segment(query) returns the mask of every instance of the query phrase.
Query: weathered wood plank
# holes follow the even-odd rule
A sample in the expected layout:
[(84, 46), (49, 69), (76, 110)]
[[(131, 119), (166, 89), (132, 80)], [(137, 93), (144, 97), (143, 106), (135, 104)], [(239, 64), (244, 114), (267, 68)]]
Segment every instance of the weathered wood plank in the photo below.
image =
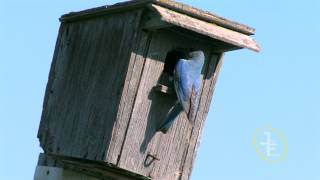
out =
[(165, 22), (161, 20), (159, 14), (153, 11), (149, 11), (149, 12), (144, 14), (142, 26), (144, 28), (142, 29), (153, 30), (164, 28), (168, 28), (174, 25)]
[[(49, 154), (43, 154), (43, 153), (39, 155), (38, 167), (48, 167), (63, 168), (62, 172), (63, 171), (74, 171), (74, 177), (86, 177), (91, 176), (99, 179), (103, 179), (130, 180), (149, 180), (150, 178), (119, 168), (112, 164), (101, 161), (95, 161), (78, 158), (64, 156), (60, 156)], [(50, 172), (45, 174), (49, 177)]]
[(141, 31), (139, 41), (135, 50), (132, 52), (128, 69), (125, 82), (121, 100), (120, 101), (117, 119), (114, 126), (111, 143), (107, 152), (106, 161), (109, 162), (117, 163), (126, 133), (135, 99), (137, 93), (138, 87), (140, 80), (143, 67), (145, 62), (145, 58), (148, 48), (150, 41), (150, 35), (147, 33)]
[(170, 0), (136, 0), (130, 1), (125, 2), (117, 3), (113, 5), (99, 7), (77, 12), (73, 12), (64, 15), (59, 19), (63, 22), (67, 22), (80, 20), (88, 18), (91, 18), (112, 13), (121, 12), (138, 8), (143, 8), (148, 5), (155, 4), (172, 10), (180, 13), (185, 14), (203, 21), (216, 24), (223, 27), (245, 34), (249, 35), (253, 35), (255, 33), (255, 29), (240, 23), (223, 18), (217, 15), (192, 7), (188, 5), (177, 2)]
[(184, 156), (184, 161), (182, 169), (183, 169), (182, 174), (182, 180), (188, 180), (190, 177), (196, 156), (198, 147), (199, 147), (201, 139), (201, 136), (206, 119), (209, 110), (215, 87), (216, 82), (218, 78), (219, 72), (221, 68), (223, 61), (223, 54), (219, 55), (215, 54), (213, 54), (210, 61), (207, 72), (207, 75), (204, 82), (202, 95), (201, 97), (200, 108), (198, 112), (197, 117), (200, 121), (197, 121), (194, 128), (193, 127), (192, 133), (190, 138), (190, 142), (187, 151), (185, 158)]
[(92, 177), (85, 174), (69, 170), (61, 168), (45, 166), (37, 166), (36, 169), (34, 177), (34, 180), (99, 180), (98, 178)]
[(134, 0), (130, 1), (122, 2), (111, 5), (107, 5), (89, 9), (77, 12), (71, 12), (62, 16), (61, 15), (60, 21), (63, 22), (70, 22), (74, 21), (83, 20), (90, 18), (94, 18), (98, 16), (101, 16), (114, 13), (118, 13), (126, 11), (137, 10), (135, 9), (143, 7), (147, 4), (153, 1), (154, 0)]
[(189, 15), (190, 16), (198, 19), (201, 20), (216, 24), (223, 27), (236, 31), (244, 34), (251, 35), (255, 34), (255, 29), (246, 25), (233, 21), (224, 18), (206, 11), (200, 10), (202, 9), (195, 8), (186, 4), (179, 3), (175, 1), (167, 0), (157, 0), (153, 3), (162, 6), (180, 13)]
[[(51, 65), (46, 88), (44, 97), (43, 106), (42, 105), (43, 110), (46, 109), (50, 95), (52, 92), (51, 88), (54, 80), (56, 76), (56, 69), (55, 71), (56, 63), (59, 59), (57, 55), (61, 53), (60, 50), (63, 42), (67, 41), (61, 38), (65, 38), (63, 35), (64, 28), (64, 24), (62, 23), (59, 29), (58, 37), (57, 38), (55, 47), (54, 54)], [(48, 130), (48, 119), (44, 117), (46, 117), (46, 112), (48, 111), (43, 111), (41, 116), (41, 120), (39, 126), (37, 137), (38, 137), (40, 142), (40, 146), (42, 147), (46, 145), (49, 137), (48, 137), (44, 135)]]
[(65, 23), (61, 31), (62, 37), (55, 55), (57, 59), (52, 68), (53, 82), (48, 84), (47, 93), (49, 96), (44, 108), (43, 112), (42, 121), (46, 124), (40, 126), (39, 133), (39, 137), (41, 145), (45, 152), (98, 160), (104, 160), (111, 140), (113, 127), (117, 117), (118, 109), (129, 64), (129, 60), (136, 41), (136, 34), (140, 19), (141, 11), (133, 11), (120, 14), (95, 18), (79, 22)]
[[(164, 135), (160, 133), (155, 132), (165, 118), (167, 112), (176, 100), (176, 97), (153, 91), (153, 88), (160, 82), (162, 83), (164, 63), (166, 53), (175, 48), (188, 48), (192, 47), (198, 49), (203, 49), (206, 53), (207, 58), (210, 52), (209, 47), (204, 44), (198, 42), (194, 42), (192, 38), (182, 38), (178, 35), (169, 31), (164, 30), (160, 30), (153, 35), (139, 86), (138, 92), (132, 113), (130, 123), (120, 158), (119, 167), (124, 168), (143, 175), (153, 177), (157, 179), (169, 179), (181, 176), (183, 163), (183, 158), (186, 153), (192, 128), (184, 113), (181, 114), (173, 127), (169, 130), (168, 134)], [(208, 64), (208, 60), (206, 60), (206, 67)], [(203, 73), (207, 72), (205, 67)]]
[(213, 38), (225, 42), (241, 47), (250, 49), (259, 52), (260, 48), (258, 44), (254, 41), (254, 39), (247, 35), (234, 31), (228, 29), (217, 25), (215, 24), (210, 23), (182, 14), (176, 12), (162, 7), (157, 5), (152, 5), (151, 7), (155, 9), (161, 15), (161, 19), (166, 22), (183, 28), (188, 29), (193, 31)]

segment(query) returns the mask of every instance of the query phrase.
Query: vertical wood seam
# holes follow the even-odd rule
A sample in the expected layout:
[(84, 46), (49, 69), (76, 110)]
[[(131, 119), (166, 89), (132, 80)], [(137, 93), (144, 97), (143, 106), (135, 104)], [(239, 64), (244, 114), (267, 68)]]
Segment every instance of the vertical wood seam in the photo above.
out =
[[(121, 98), (119, 102), (119, 106), (121, 109), (117, 110), (122, 112), (119, 113), (121, 114), (117, 114), (115, 122), (112, 129), (110, 145), (105, 149), (105, 153), (103, 153), (104, 158), (103, 156), (104, 161), (107, 161), (108, 157), (109, 159), (109, 154), (108, 156), (111, 147), (116, 145), (112, 145), (113, 137), (115, 133), (116, 128), (115, 128), (119, 122), (118, 123), (119, 118), (121, 119), (123, 115), (125, 107), (125, 104), (123, 108), (121, 105), (122, 103), (126, 97), (123, 96), (124, 92), (125, 91), (125, 96), (127, 96), (129, 91), (130, 84), (133, 76), (133, 72), (135, 67), (135, 63), (137, 56), (137, 54), (133, 55), (130, 55), (129, 59), (128, 68), (129, 68), (131, 72), (128, 74), (128, 70), (126, 76), (128, 76), (130, 76), (128, 84), (128, 88), (125, 90), (124, 88), (125, 88), (125, 83), (122, 85), (124, 86), (122, 90), (121, 95), (122, 93)], [(143, 12), (140, 9), (137, 14), (135, 18), (136, 24), (135, 22), (134, 28), (135, 32), (133, 36), (134, 38), (133, 43), (131, 46), (131, 50), (138, 50), (139, 46), (139, 41), (140, 43), (142, 36), (140, 32), (139, 34), (140, 28), (139, 28), (141, 21)], [(117, 164), (118, 158), (119, 160), (120, 155), (118, 155), (118, 156), (115, 163)], [(132, 67), (130, 69), (130, 64), (132, 63)], [(126, 138), (124, 136), (122, 141)], [(113, 150), (113, 153), (115, 153), (115, 150)], [(125, 80), (123, 81), (126, 81), (126, 77)]]
[[(143, 54), (144, 60), (142, 70), (140, 74), (139, 80), (138, 82), (138, 86), (139, 86), (141, 82), (142, 74), (144, 70), (145, 65), (147, 57), (146, 57), (148, 53), (151, 40), (153, 35), (152, 33), (148, 33), (148, 40), (147, 38), (146, 48), (144, 50)], [(116, 166), (119, 166), (119, 164), (123, 150), (123, 149), (125, 142), (126, 138), (127, 140), (127, 135), (129, 128), (132, 117), (132, 115), (134, 108), (132, 108), (130, 114), (130, 118), (128, 120), (127, 127), (125, 131), (123, 140), (121, 146), (119, 155), (117, 159)], [(134, 107), (136, 100), (138, 92), (138, 90), (135, 94), (133, 104)]]

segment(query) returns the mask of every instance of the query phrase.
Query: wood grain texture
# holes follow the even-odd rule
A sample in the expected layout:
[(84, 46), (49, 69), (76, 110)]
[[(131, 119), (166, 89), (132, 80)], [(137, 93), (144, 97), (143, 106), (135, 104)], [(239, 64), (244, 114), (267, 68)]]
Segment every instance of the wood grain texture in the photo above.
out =
[(92, 177), (85, 174), (74, 171), (68, 170), (62, 168), (43, 166), (37, 166), (36, 169), (34, 177), (34, 180), (99, 180), (98, 178)]
[[(37, 136), (39, 138), (40, 142), (40, 146), (43, 147), (49, 142), (52, 142), (48, 136), (44, 135), (45, 134), (49, 131), (48, 121), (49, 120), (45, 118), (47, 113), (45, 110), (47, 106), (49, 97), (52, 92), (51, 88), (54, 80), (56, 76), (56, 72), (55, 68), (58, 57), (57, 57), (60, 52), (62, 48), (59, 46), (63, 46), (62, 43), (62, 42), (66, 41), (65, 38), (65, 36), (63, 36), (63, 32), (65, 28), (64, 26), (66, 25), (62, 24), (61, 24), (56, 42), (55, 49), (53, 57), (51, 64), (49, 75), (44, 98), (43, 104), (42, 109), (43, 107), (43, 110)], [(47, 145), (50, 146), (52, 145)]]
[(227, 19), (206, 11), (201, 10), (185, 4), (170, 0), (136, 0), (132, 1), (129, 1), (118, 3), (111, 5), (103, 6), (77, 12), (73, 12), (64, 15), (59, 19), (63, 22), (67, 22), (80, 20), (99, 16), (111, 13), (120, 12), (131, 10), (137, 8), (143, 8), (151, 4), (155, 4), (163, 7), (180, 13), (185, 14), (203, 21), (216, 24), (223, 27), (248, 35), (252, 35), (255, 33), (255, 29), (246, 25), (233, 21)]
[(250, 49), (259, 52), (260, 48), (258, 44), (254, 41), (254, 39), (247, 35), (234, 31), (228, 29), (217, 25), (212, 23), (205, 22), (195, 18), (167, 9), (157, 5), (153, 5), (150, 7), (152, 7), (161, 15), (161, 19), (166, 22), (192, 31), (208, 36), (215, 39), (235, 45), (241, 47)]
[(196, 8), (193, 7), (186, 4), (185, 4), (170, 0), (155, 0), (153, 3), (172, 10), (180, 13), (185, 14), (203, 21), (216, 24), (218, 25), (244, 34), (251, 35), (255, 34), (255, 29), (246, 25), (233, 21), (227, 19), (219, 16), (215, 14)]
[(71, 12), (67, 14), (62, 15), (60, 19), (61, 22), (71, 22), (88, 19), (89, 18), (93, 18), (98, 17), (109, 14), (126, 12), (127, 11), (135, 10), (140, 8), (144, 8), (147, 4), (151, 3), (154, 0), (131, 0), (129, 1), (121, 2), (110, 5), (106, 5), (77, 12)]
[(96, 160), (104, 160), (112, 137), (112, 132), (118, 113), (118, 109), (127, 73), (131, 55), (136, 42), (136, 35), (140, 19), (141, 11), (131, 11), (125, 13), (99, 17), (80, 22), (66, 23), (62, 25), (54, 57), (54, 60), (47, 87), (44, 108), (40, 127), (38, 135), (41, 145), (45, 152)]
[[(122, 168), (147, 176), (157, 179), (175, 179), (181, 176), (190, 140), (192, 130), (192, 126), (188, 121), (185, 113), (180, 114), (178, 119), (170, 129), (168, 134), (163, 134), (156, 131), (170, 109), (176, 100), (176, 97), (161, 93), (153, 90), (158, 84), (165, 84), (164, 76), (162, 72), (164, 67), (164, 62), (167, 52), (175, 48), (189, 48), (191, 47), (204, 50), (207, 57), (203, 71), (204, 76), (210, 78), (214, 73), (206, 71), (209, 64), (210, 48), (204, 44), (198, 42), (194, 42), (192, 38), (184, 38), (170, 31), (160, 30), (153, 34), (148, 53), (146, 57), (145, 63), (131, 117), (130, 122), (118, 165)], [(195, 121), (203, 121), (202, 116)], [(200, 111), (204, 107), (200, 107)], [(208, 96), (207, 94), (202, 96)]]
[(150, 40), (150, 35), (140, 30), (140, 36), (139, 40), (135, 49), (131, 54), (128, 70), (120, 102), (117, 116), (117, 120), (112, 131), (112, 137), (105, 161), (110, 162), (117, 163), (119, 158), (121, 149), (122, 149), (123, 143), (127, 130), (129, 124), (130, 118), (132, 111), (139, 84), (141, 77), (142, 70), (144, 66), (146, 53), (147, 53)]
[[(67, 178), (72, 178), (77, 179), (75, 178), (85, 177), (89, 178), (89, 176), (93, 178), (101, 179), (114, 180), (112, 179), (121, 180), (150, 180), (150, 178), (134, 173), (128, 171), (124, 169), (119, 168), (112, 164), (101, 161), (95, 161), (78, 158), (63, 156), (59, 156), (50, 154), (46, 154), (40, 153), (37, 168), (40, 167), (49, 168), (54, 167), (59, 169), (63, 173), (60, 175), (64, 175), (64, 172), (72, 172), (72, 176), (62, 176), (63, 180), (70, 180)], [(53, 174), (49, 173), (43, 173), (41, 170), (42, 178), (38, 179), (41, 180), (48, 178), (51, 178)], [(61, 179), (56, 179), (59, 180)]]

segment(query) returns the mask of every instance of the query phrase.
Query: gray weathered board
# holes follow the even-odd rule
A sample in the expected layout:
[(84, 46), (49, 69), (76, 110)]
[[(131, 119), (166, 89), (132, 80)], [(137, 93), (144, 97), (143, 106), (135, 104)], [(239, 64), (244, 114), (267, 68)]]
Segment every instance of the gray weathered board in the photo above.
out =
[[(222, 61), (223, 51), (241, 48), (180, 27), (161, 23), (160, 26), (154, 26), (147, 17), (146, 10), (137, 8), (110, 14), (103, 14), (84, 19), (64, 20), (61, 25), (49, 76), (38, 135), (40, 143), (45, 153), (111, 163), (118, 167), (156, 179), (189, 179), (205, 120), (208, 112), (215, 85)], [(205, 64), (202, 71), (203, 83), (199, 109), (198, 109), (194, 126), (188, 122), (186, 115), (182, 113), (166, 135), (156, 131), (176, 99), (175, 95), (154, 90), (157, 85), (161, 84), (171, 87), (167, 77), (163, 72), (167, 53), (176, 48), (187, 48), (202, 49), (205, 53)]]
[[(119, 163), (120, 167), (151, 176), (151, 177), (172, 176), (182, 173), (186, 156), (188, 152), (188, 147), (196, 144), (190, 142), (193, 130), (195, 130), (188, 121), (186, 116), (183, 112), (170, 130), (168, 134), (156, 133), (157, 129), (164, 119), (166, 114), (175, 101), (175, 97), (153, 91), (154, 86), (161, 81), (161, 77), (166, 53), (172, 49), (178, 47), (192, 47), (202, 49), (206, 52), (207, 61), (203, 69), (204, 79), (204, 87), (201, 99), (201, 104), (196, 122), (196, 126), (204, 120), (204, 113), (203, 109), (210, 104), (204, 104), (212, 93), (208, 92), (211, 85), (214, 70), (217, 63), (218, 55), (210, 54), (210, 50), (204, 44), (196, 43), (191, 39), (186, 38), (182, 38), (171, 32), (162, 31), (153, 34), (145, 62), (144, 67), (133, 108), (130, 123), (127, 130), (127, 137), (124, 142)], [(148, 153), (156, 156), (160, 159), (156, 161), (147, 167), (145, 161)]]
[[(93, 177), (98, 179), (111, 180), (150, 180), (150, 178), (118, 167), (110, 163), (99, 161), (89, 160), (80, 158), (76, 158), (67, 156), (62, 156), (42, 153), (39, 155), (39, 159), (35, 175), (39, 180), (45, 180), (51, 178), (57, 178), (54, 180), (64, 180), (75, 179), (80, 177), (87, 178)], [(54, 168), (58, 173), (52, 173), (50, 169)], [(66, 176), (64, 172), (69, 172)], [(55, 168), (60, 168), (56, 170)]]
[(104, 160), (106, 157), (106, 152), (113, 141), (112, 138), (120, 139), (124, 138), (112, 131), (114, 126), (127, 126), (119, 119), (115, 125), (115, 121), (120, 112), (118, 111), (127, 72), (131, 62), (132, 52), (137, 41), (137, 30), (141, 11), (131, 12), (96, 18), (85, 21), (79, 21), (71, 23), (62, 23), (51, 68), (45, 96), (43, 113), (38, 135), (42, 148), (47, 152), (91, 159), (97, 159)]
[(92, 177), (85, 174), (69, 170), (61, 168), (56, 167), (42, 166), (37, 166), (36, 169), (34, 177), (34, 180), (99, 180), (98, 178)]

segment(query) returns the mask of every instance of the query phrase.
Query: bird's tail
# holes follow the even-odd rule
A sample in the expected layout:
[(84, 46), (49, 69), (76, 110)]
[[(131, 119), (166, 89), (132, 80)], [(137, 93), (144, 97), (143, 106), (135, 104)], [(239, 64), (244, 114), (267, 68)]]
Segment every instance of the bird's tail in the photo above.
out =
[(166, 134), (168, 130), (174, 122), (177, 117), (180, 113), (181, 112), (183, 111), (183, 108), (179, 102), (177, 102), (171, 109), (168, 114), (167, 113), (166, 119), (163, 124), (162, 124), (158, 130), (159, 131), (160, 131)]

